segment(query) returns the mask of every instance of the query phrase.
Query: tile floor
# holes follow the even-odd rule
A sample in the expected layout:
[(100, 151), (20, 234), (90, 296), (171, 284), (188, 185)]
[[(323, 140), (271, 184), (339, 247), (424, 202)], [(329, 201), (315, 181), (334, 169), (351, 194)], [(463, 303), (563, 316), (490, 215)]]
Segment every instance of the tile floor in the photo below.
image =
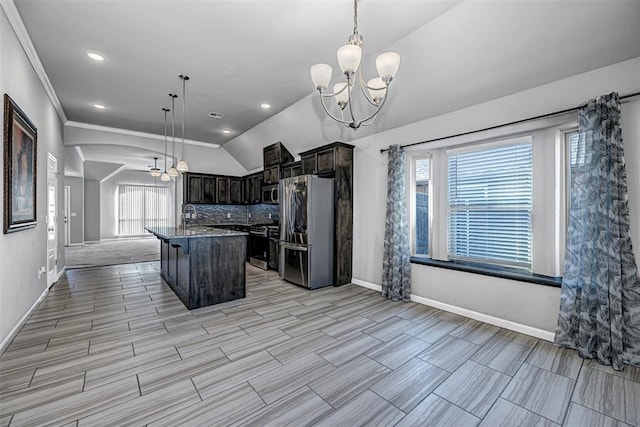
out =
[(0, 426), (47, 425), (137, 425), (160, 426), (193, 425), (292, 425), (353, 426), (357, 425), (504, 426), (611, 426), (640, 425), (640, 369), (627, 367), (623, 373), (579, 358), (575, 352), (559, 349), (549, 343), (415, 303), (392, 303), (373, 291), (353, 285), (310, 291), (281, 281), (275, 273), (247, 267), (247, 298), (188, 312), (157, 274), (158, 262), (69, 270), (54, 287), (0, 359)]

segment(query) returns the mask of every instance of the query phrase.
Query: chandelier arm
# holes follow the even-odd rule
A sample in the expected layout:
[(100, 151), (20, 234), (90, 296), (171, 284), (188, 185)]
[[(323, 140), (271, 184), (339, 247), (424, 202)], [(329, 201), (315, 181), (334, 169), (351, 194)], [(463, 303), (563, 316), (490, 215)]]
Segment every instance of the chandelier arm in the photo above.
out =
[(323, 92), (319, 90), (319, 91), (323, 98), (324, 97), (332, 97), (341, 94), (345, 89), (346, 91), (347, 86), (345, 85), (342, 89), (337, 92), (331, 93), (329, 93)]
[(369, 95), (365, 89), (365, 88), (370, 89), (374, 89), (376, 88), (371, 88), (364, 82), (361, 71), (361, 66), (358, 70), (359, 81), (361, 90), (365, 98), (369, 103), (375, 107), (377, 107), (377, 105), (369, 96)]
[[(330, 113), (325, 104), (324, 101), (323, 96), (319, 99), (321, 100), (321, 104), (326, 114), (332, 118), (334, 120), (346, 126), (350, 126), (351, 122), (338, 118), (331, 113)], [(342, 115), (342, 111), (341, 109), (341, 113)]]
[(387, 97), (386, 93), (376, 110), (368, 117), (364, 119), (359, 121), (356, 126), (356, 129), (363, 125), (364, 124), (365, 126), (371, 123), (367, 123), (367, 122), (375, 118), (384, 105), (386, 101)]
[[(351, 118), (351, 125), (354, 125), (356, 121), (355, 118), (353, 111), (353, 106), (352, 97), (351, 80), (351, 79), (348, 74), (347, 77), (348, 97), (348, 102), (349, 110)], [(355, 1), (357, 5), (357, 0), (355, 0)]]

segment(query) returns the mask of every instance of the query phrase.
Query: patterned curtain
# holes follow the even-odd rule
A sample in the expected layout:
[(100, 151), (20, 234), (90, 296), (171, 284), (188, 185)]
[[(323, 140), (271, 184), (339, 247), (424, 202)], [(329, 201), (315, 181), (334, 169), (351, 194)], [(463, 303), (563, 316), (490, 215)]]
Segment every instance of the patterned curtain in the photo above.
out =
[(406, 200), (406, 163), (404, 150), (397, 145), (393, 145), (389, 148), (388, 155), (387, 204), (385, 227), (382, 282), (382, 295), (394, 301), (410, 301), (411, 289), (410, 264), (409, 230), (408, 226)]
[(640, 365), (640, 281), (629, 233), (629, 214), (627, 198), (627, 181), (624, 160), (620, 116), (620, 103), (616, 92), (593, 100), (579, 110), (579, 138), (577, 155), (572, 176), (567, 244), (559, 315), (555, 341), (557, 345), (578, 350), (582, 357), (595, 359), (618, 370), (623, 370), (623, 363)]

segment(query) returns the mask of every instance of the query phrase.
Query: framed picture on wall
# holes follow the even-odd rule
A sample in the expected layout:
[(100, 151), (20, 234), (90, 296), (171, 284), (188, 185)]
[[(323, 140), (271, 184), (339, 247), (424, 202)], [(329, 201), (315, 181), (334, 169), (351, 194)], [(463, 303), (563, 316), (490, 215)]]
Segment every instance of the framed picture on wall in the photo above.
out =
[(37, 129), (25, 114), (8, 95), (4, 93), (4, 195), (3, 230), (4, 234), (35, 227), (37, 222), (36, 200)]

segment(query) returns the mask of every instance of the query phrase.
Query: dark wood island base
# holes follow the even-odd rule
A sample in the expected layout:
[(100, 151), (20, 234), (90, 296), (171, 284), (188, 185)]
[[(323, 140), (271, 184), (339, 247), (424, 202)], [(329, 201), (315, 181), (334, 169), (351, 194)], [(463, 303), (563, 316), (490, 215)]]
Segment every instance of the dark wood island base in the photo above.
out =
[(167, 227), (163, 228), (146, 228), (160, 240), (161, 248), (161, 276), (189, 310), (246, 297), (245, 270), (245, 259), (247, 239), (247, 233), (205, 227), (187, 228), (186, 232), (177, 228)]

